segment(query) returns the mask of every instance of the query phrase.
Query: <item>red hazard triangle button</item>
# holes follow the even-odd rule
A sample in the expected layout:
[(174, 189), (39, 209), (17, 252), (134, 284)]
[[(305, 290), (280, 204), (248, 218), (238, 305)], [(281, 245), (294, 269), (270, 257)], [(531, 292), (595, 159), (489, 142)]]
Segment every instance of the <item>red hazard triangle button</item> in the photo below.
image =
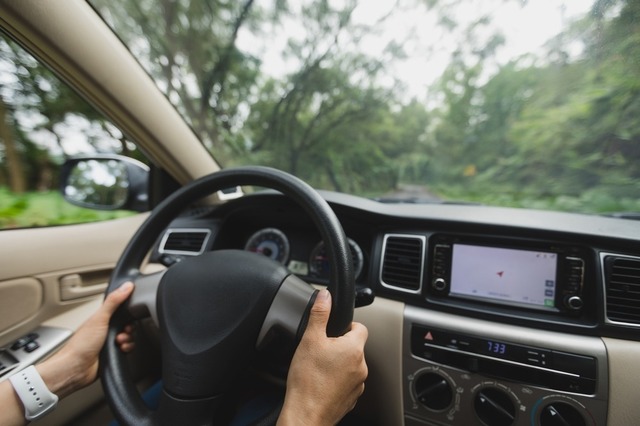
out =
[(433, 335), (432, 334), (429, 330), (424, 337), (425, 340), (429, 341), (433, 341), (434, 339)]

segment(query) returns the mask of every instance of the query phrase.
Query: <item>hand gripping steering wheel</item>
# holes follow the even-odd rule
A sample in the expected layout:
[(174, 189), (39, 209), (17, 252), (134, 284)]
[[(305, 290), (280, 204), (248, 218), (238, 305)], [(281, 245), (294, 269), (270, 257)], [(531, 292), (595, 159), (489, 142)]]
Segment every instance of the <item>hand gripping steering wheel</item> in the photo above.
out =
[[(107, 290), (107, 295), (128, 280), (135, 282), (136, 289), (127, 304), (122, 306), (112, 317), (106, 342), (100, 358), (102, 384), (107, 398), (118, 421), (125, 425), (217, 425), (216, 412), (222, 398), (229, 390), (241, 371), (251, 362), (262, 339), (274, 328), (283, 328), (298, 336), (304, 331), (310, 307), (315, 299), (316, 290), (281, 265), (261, 255), (239, 250), (224, 250), (207, 252), (184, 260), (159, 273), (142, 274), (140, 268), (147, 254), (158, 237), (183, 208), (219, 190), (237, 186), (257, 186), (278, 190), (300, 205), (321, 233), (333, 265), (328, 288), (332, 295), (332, 307), (326, 334), (334, 337), (346, 333), (352, 323), (355, 292), (352, 262), (347, 239), (337, 218), (324, 199), (311, 187), (299, 179), (282, 171), (264, 167), (239, 167), (218, 172), (196, 180), (177, 191), (157, 206), (131, 239), (116, 265)], [(117, 333), (133, 319), (140, 319), (151, 316), (161, 331), (163, 390), (158, 411), (149, 411), (137, 390), (126, 364), (125, 357), (113, 342)]]

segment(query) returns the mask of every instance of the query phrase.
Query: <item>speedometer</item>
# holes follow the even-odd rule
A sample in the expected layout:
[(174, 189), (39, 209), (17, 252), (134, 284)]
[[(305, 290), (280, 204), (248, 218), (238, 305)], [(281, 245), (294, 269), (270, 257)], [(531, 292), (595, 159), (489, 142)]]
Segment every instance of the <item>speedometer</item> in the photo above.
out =
[[(315, 246), (310, 255), (309, 264), (310, 275), (316, 277), (329, 279), (330, 275), (330, 261), (325, 246), (324, 242), (321, 241)], [(348, 242), (352, 257), (354, 272), (354, 277), (357, 279), (362, 271), (364, 262), (362, 250), (356, 242), (349, 238)]]
[(261, 254), (274, 260), (282, 264), (286, 264), (289, 256), (289, 242), (285, 234), (277, 228), (264, 228), (253, 234), (247, 241), (245, 246), (245, 250)]

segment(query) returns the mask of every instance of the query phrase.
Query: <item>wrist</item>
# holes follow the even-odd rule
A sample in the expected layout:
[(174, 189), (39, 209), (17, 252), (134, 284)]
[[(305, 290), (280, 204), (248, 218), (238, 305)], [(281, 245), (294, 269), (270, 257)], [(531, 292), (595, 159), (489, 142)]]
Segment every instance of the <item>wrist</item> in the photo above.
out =
[(313, 406), (308, 407), (302, 403), (294, 402), (288, 403), (286, 399), (277, 422), (277, 426), (330, 426), (331, 423), (322, 418), (317, 407)]
[(62, 399), (77, 390), (85, 386), (84, 381), (83, 374), (75, 370), (73, 360), (68, 359), (63, 353), (59, 353), (37, 365), (36, 368), (49, 390), (57, 395)]
[[(9, 379), (16, 395), (24, 408), (24, 416), (27, 422), (41, 418), (51, 411), (56, 407), (59, 397), (49, 389), (47, 385), (35, 367), (32, 365), (10, 376)], [(15, 416), (15, 410), (13, 416)]]

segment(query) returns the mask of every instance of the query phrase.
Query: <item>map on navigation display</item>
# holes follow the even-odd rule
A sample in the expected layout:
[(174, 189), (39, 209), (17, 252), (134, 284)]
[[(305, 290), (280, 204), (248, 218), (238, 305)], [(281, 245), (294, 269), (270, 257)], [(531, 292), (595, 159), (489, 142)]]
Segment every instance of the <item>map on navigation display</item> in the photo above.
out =
[(554, 308), (557, 261), (557, 253), (459, 244), (454, 244), (453, 248), (450, 293), (454, 295), (520, 304), (535, 305), (539, 307)]

